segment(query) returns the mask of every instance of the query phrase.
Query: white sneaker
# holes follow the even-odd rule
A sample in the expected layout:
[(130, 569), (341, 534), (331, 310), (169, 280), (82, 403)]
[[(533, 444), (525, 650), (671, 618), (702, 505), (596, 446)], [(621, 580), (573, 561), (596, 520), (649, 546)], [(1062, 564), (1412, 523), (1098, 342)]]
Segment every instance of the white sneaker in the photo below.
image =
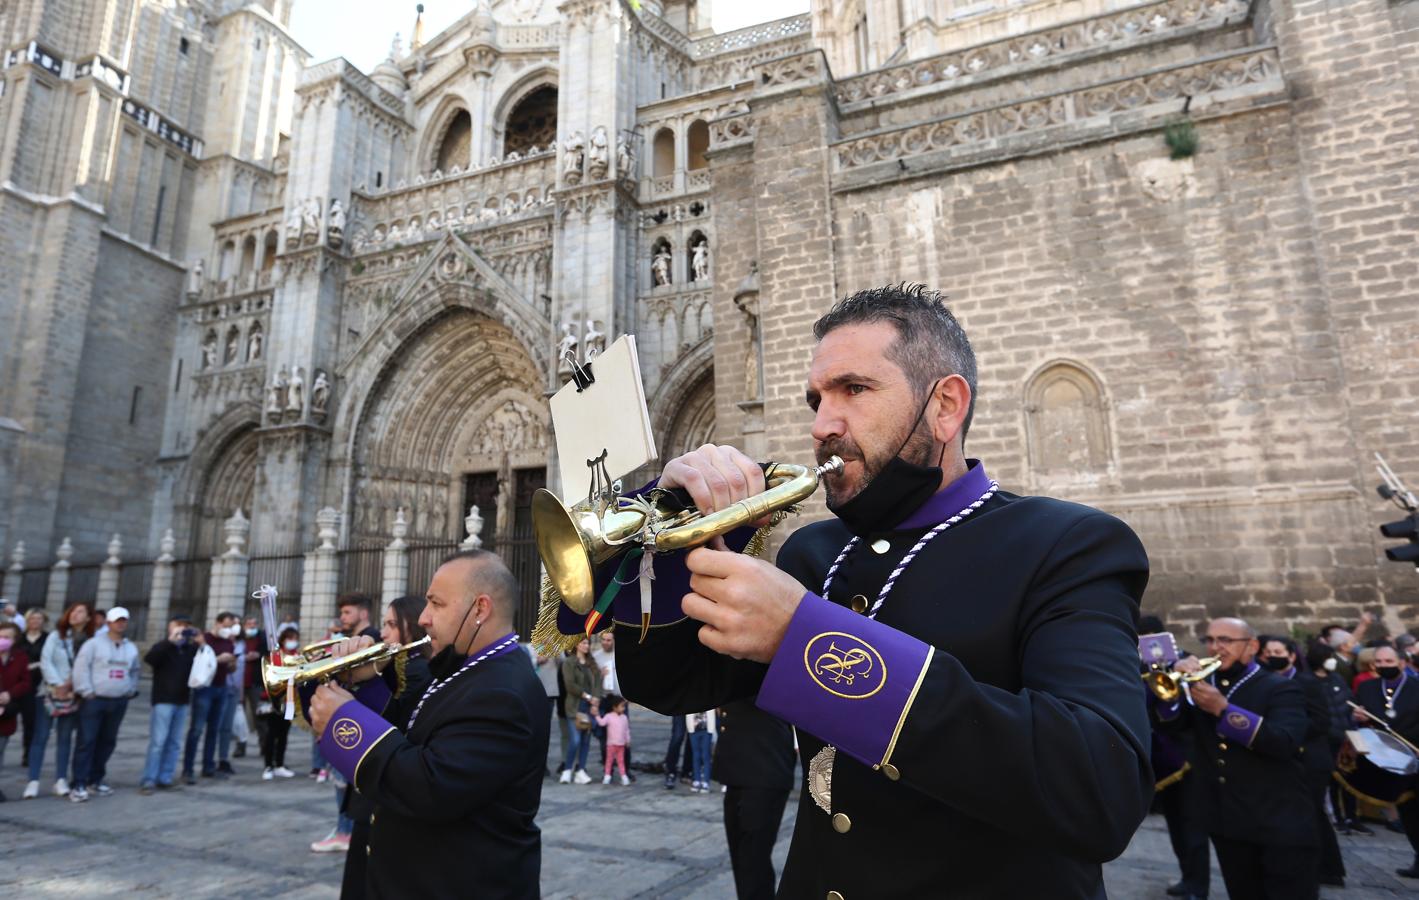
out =
[(612, 783), (612, 775), (608, 773), (604, 775), (602, 783), (604, 785), (608, 785)]
[(263, 781), (269, 781), (274, 779), (274, 770), (268, 767), (264, 769), (261, 777)]
[(563, 769), (559, 778), (559, 783), (564, 784), (570, 783), (572, 779), (572, 770), (568, 769)]
[(39, 793), (39, 782), (36, 780), (30, 780), (27, 784), (22, 795), (22, 799), (29, 799), (36, 798)]
[(99, 796), (109, 796), (113, 794), (113, 790), (106, 782), (102, 782), (96, 786), (95, 793)]
[(87, 790), (83, 787), (78, 787), (69, 792), (69, 799), (73, 802), (84, 802), (88, 801), (89, 797)]
[(276, 778), (291, 778), (295, 776), (295, 772), (283, 766), (278, 766), (273, 771)]
[(68, 795), (71, 792), (65, 778), (58, 778), (54, 784), (53, 791), (54, 795), (60, 797)]
[[(623, 774), (620, 778), (620, 783), (624, 786), (628, 786), (632, 783), (627, 775)], [(607, 776), (609, 780), (610, 776)]]
[(592, 780), (584, 769), (578, 769), (573, 778), (574, 783), (582, 785), (591, 783)]

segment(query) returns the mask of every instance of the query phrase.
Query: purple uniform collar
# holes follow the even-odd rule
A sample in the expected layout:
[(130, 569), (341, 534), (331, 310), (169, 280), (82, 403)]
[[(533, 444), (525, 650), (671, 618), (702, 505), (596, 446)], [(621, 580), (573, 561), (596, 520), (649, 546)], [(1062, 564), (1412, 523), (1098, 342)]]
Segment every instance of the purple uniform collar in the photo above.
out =
[(967, 459), (967, 472), (934, 494), (893, 530), (910, 530), (930, 527), (940, 523), (957, 514), (964, 508), (981, 497), (990, 485), (990, 479), (979, 459)]

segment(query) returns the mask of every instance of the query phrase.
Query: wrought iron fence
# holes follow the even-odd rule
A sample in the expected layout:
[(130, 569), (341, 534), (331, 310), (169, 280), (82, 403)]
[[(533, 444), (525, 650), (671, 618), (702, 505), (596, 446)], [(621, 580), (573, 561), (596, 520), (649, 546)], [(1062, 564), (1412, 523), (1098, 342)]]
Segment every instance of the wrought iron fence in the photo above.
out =
[(304, 559), (304, 554), (252, 556), (248, 562), (248, 574), (244, 610), (234, 610), (244, 615), (260, 615), (260, 602), (250, 596), (264, 585), (274, 585), (278, 590), (277, 609), (278, 617), (283, 621), (293, 621), (299, 619)]
[(338, 594), (359, 593), (378, 598), (382, 593), (384, 548), (378, 544), (339, 551), (339, 571)]
[(412, 544), (408, 550), (409, 568), (407, 587), (409, 593), (421, 596), (426, 593), (434, 573), (445, 558), (458, 550), (460, 545), (455, 541)]
[(153, 564), (149, 562), (124, 563), (120, 569), (117, 599), (117, 604), (127, 608), (130, 614), (130, 625), (128, 631), (130, 637), (146, 635), (151, 590)]
[(46, 603), (50, 569), (36, 567), (23, 570), (19, 597), (17, 605), (19, 609), (24, 610), (34, 607), (45, 607)]
[(536, 621), (540, 600), (540, 559), (537, 553), (531, 524), (515, 526), (510, 533), (495, 536), (487, 548), (498, 554), (516, 577), (521, 590), (513, 627), (525, 638), (529, 636)]
[(203, 628), (209, 623), (197, 621), (205, 615), (209, 588), (211, 564), (211, 558), (200, 558), (175, 561), (173, 592), (170, 609), (170, 615), (185, 615), (193, 618), (196, 625)]
[(96, 600), (101, 565), (86, 565), (72, 566), (69, 570), (66, 598), (66, 605), (79, 602), (94, 604)]

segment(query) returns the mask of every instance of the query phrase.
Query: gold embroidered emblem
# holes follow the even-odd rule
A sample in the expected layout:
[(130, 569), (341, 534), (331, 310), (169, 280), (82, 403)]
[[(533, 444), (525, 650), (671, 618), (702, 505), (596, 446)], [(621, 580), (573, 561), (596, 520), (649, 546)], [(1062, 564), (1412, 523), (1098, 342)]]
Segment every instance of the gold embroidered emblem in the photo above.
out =
[(847, 699), (864, 699), (873, 695), (883, 688), (887, 675), (885, 661), (875, 648), (858, 637), (841, 632), (825, 632), (811, 639), (805, 647), (804, 664), (813, 681), (833, 695)]
[(348, 750), (352, 749), (360, 743), (362, 736), (362, 730), (357, 722), (349, 718), (343, 718), (336, 721), (332, 727), (332, 735), (335, 742), (340, 748)]
[(1251, 723), (1247, 716), (1237, 712), (1229, 713), (1227, 719), (1228, 724), (1237, 729), (1244, 729), (1250, 727)]

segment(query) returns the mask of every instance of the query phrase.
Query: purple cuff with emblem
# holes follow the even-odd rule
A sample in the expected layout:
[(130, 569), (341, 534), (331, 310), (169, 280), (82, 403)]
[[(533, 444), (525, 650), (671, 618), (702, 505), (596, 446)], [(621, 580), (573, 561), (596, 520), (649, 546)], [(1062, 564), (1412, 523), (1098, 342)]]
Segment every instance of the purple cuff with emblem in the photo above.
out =
[(1264, 717), (1230, 703), (1219, 717), (1216, 731), (1220, 737), (1237, 741), (1249, 747), (1261, 725)]
[(757, 705), (762, 709), (809, 732), (870, 767), (887, 763), (908, 711), (934, 652), (930, 645), (808, 592), (800, 602), (760, 689)]
[[(681, 606), (684, 595), (689, 592), (690, 573), (683, 560), (686, 550), (653, 555), (652, 627), (671, 624), (686, 618)], [(615, 598), (610, 616), (603, 617), (595, 631), (611, 626), (613, 620), (638, 627), (641, 621), (640, 591), (635, 568)], [(558, 629), (563, 635), (582, 633), (586, 616), (577, 614), (563, 603), (558, 606), (557, 621)], [(623, 556), (618, 555), (597, 568), (595, 576), (595, 594), (598, 598), (614, 576)], [(726, 546), (736, 552), (742, 552), (752, 538), (755, 530), (746, 526), (724, 535)], [(650, 490), (657, 483), (653, 481), (627, 496), (638, 496)]]
[(329, 721), (319, 741), (319, 747), (325, 758), (353, 784), (360, 764), (367, 752), (382, 738), (395, 728), (375, 712), (356, 700), (350, 700), (341, 705)]

